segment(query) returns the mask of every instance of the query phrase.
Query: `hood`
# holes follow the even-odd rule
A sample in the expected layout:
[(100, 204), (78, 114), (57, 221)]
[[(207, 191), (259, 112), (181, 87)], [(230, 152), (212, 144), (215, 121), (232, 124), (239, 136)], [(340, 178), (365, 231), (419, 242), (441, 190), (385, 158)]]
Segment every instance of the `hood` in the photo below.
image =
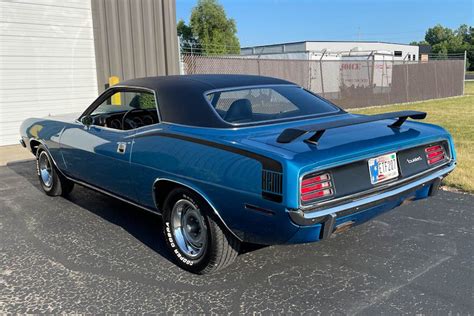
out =
[(43, 118), (45, 119), (63, 122), (73, 122), (78, 118), (80, 117), (81, 113), (68, 113), (64, 114), (56, 115), (50, 115)]

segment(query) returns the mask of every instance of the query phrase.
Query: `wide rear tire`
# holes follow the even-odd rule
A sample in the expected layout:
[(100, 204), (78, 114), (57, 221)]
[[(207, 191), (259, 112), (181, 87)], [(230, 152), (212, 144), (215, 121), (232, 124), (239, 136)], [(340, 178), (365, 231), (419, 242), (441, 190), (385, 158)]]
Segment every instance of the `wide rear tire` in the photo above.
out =
[(165, 239), (173, 257), (178, 265), (189, 272), (200, 274), (206, 274), (214, 272), (224, 268), (232, 263), (239, 253), (240, 243), (221, 223), (219, 219), (215, 216), (207, 202), (202, 199), (199, 195), (188, 189), (184, 188), (179, 188), (172, 191), (165, 200), (163, 214)]

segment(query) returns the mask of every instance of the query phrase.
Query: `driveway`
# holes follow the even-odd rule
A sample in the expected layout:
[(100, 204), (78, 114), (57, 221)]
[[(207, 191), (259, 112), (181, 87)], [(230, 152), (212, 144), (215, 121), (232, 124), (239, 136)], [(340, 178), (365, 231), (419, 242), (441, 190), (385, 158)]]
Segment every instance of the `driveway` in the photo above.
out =
[(196, 276), (183, 271), (169, 261), (160, 232), (161, 221), (159, 217), (84, 188), (76, 187), (68, 199), (48, 197), (40, 191), (35, 174), (34, 162), (30, 161), (0, 167), (0, 313), (84, 313), (117, 312), (142, 313), (159, 312), (194, 313), (249, 313), (253, 312), (375, 314), (385, 313), (462, 314), (474, 313), (473, 296), (474, 274), (473, 270), (474, 246), (473, 196), (444, 192), (433, 198), (405, 205), (368, 223), (319, 243), (300, 245), (263, 247), (248, 246), (232, 266), (221, 272), (207, 276)]

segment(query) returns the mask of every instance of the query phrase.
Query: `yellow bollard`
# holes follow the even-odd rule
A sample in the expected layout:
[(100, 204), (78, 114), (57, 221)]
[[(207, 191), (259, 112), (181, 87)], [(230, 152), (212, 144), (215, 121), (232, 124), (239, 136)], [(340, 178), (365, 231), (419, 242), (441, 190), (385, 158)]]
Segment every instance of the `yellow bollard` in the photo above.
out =
[[(115, 93), (111, 98), (112, 105), (121, 106), (121, 97), (120, 93)], [(119, 77), (115, 76), (110, 76), (109, 79), (109, 86), (111, 87), (119, 83)]]

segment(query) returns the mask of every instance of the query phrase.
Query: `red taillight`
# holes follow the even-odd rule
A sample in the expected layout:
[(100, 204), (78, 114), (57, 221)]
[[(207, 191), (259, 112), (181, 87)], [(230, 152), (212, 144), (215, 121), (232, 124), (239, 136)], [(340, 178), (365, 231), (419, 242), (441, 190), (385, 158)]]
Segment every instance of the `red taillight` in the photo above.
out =
[(441, 150), (443, 149), (441, 145), (434, 145), (436, 146), (431, 146), (425, 149), (425, 152), (429, 153), (430, 152)]
[(436, 146), (432, 146), (425, 148), (425, 151), (427, 159), (429, 165), (432, 165), (441, 161), (444, 161), (446, 158), (446, 154), (443, 146), (439, 145), (434, 145)]
[(305, 195), (302, 196), (302, 201), (306, 202), (309, 201), (319, 198), (332, 195), (332, 191), (331, 189), (327, 189), (327, 190), (316, 191), (316, 192)]
[(311, 184), (320, 182), (324, 181), (329, 180), (329, 174), (321, 174), (323, 175), (313, 176), (315, 177), (304, 178), (302, 182), (302, 186), (306, 186)]
[(322, 189), (331, 187), (331, 186), (330, 182), (321, 182), (323, 183), (319, 183), (307, 186), (308, 187), (302, 187), (301, 192), (303, 194), (310, 193), (310, 192)]
[(309, 175), (304, 177), (301, 183), (301, 190), (300, 188), (301, 200), (302, 202), (306, 202), (327, 197), (333, 195), (334, 192), (331, 178), (329, 174), (325, 173), (326, 174), (314, 175)]
[(427, 158), (429, 159), (439, 156), (441, 156), (445, 153), (442, 151), (434, 151), (432, 152), (431, 152), (427, 154)]

